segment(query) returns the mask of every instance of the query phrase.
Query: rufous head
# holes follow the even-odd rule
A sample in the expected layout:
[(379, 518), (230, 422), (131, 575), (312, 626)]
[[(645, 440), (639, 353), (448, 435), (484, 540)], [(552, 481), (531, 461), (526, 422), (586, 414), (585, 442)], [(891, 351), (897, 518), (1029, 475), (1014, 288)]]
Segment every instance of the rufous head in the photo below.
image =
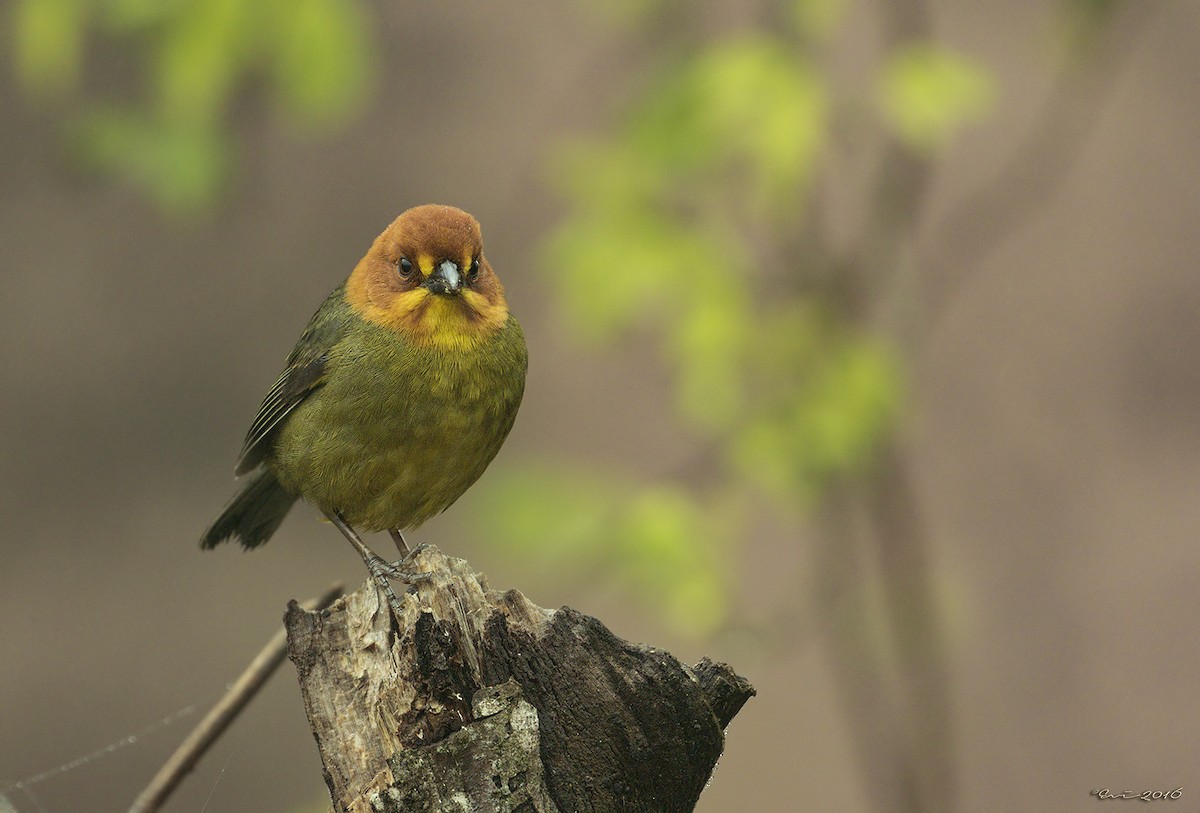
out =
[(479, 223), (469, 213), (451, 206), (431, 204), (410, 208), (394, 220), (377, 238), (346, 281), (346, 299), (361, 318), (399, 332), (416, 343), (451, 349), (469, 349), (502, 328), (509, 317), (502, 285), (484, 255)]

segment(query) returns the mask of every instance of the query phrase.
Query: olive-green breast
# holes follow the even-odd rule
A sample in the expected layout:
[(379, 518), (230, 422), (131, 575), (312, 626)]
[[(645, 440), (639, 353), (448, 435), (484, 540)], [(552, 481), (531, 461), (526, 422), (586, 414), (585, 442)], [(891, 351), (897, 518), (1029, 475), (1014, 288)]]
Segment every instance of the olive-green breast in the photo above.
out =
[(448, 507), (484, 472), (511, 428), (523, 394), (527, 355), (523, 333), (513, 317), (491, 338), (470, 349), (453, 351), (410, 344), (398, 333), (350, 316), (343, 337), (329, 350), (323, 382), (296, 407), (279, 433), (271, 463), (283, 486), (328, 512), (337, 511), (354, 527), (364, 531), (415, 527)]

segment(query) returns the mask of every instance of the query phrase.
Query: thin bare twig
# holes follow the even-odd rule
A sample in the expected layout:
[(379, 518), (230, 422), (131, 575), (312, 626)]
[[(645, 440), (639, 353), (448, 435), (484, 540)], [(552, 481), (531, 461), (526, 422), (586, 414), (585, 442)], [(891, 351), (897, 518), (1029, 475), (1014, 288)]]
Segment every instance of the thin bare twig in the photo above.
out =
[[(137, 798), (130, 809), (130, 813), (153, 813), (157, 811), (181, 781), (257, 692), (284, 659), (286, 654), (286, 633), (282, 626), (229, 689), (166, 762), (143, 792)], [(331, 586), (320, 595), (302, 604), (308, 609), (325, 608), (345, 591), (340, 583)]]

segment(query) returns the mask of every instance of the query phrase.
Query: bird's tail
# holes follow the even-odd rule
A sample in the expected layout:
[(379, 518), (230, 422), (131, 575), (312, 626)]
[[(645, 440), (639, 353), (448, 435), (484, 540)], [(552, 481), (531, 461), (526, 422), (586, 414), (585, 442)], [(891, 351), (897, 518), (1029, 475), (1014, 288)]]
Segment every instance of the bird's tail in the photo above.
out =
[(268, 469), (260, 473), (243, 488), (230, 502), (218, 518), (201, 538), (200, 544), (203, 549), (210, 549), (230, 538), (235, 538), (247, 549), (254, 548), (266, 542), (278, 528), (295, 501), (296, 496), (285, 490), (276, 478), (273, 472)]

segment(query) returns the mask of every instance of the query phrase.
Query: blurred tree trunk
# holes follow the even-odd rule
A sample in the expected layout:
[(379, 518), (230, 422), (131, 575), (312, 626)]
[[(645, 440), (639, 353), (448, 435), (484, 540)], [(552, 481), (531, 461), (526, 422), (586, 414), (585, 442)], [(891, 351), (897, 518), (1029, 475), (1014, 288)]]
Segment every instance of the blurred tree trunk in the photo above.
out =
[[(914, 451), (908, 438), (898, 434), (880, 453), (870, 478), (833, 483), (824, 508), (824, 533), (816, 541), (821, 578), (814, 587), (815, 614), (830, 646), (840, 694), (871, 798), (877, 810), (949, 813), (961, 809), (946, 613), (939, 603), (935, 557), (912, 476)], [(1024, 140), (1015, 145), (1003, 169), (954, 207), (924, 243), (918, 239), (935, 165), (891, 135), (886, 139), (873, 187), (870, 216), (851, 256), (827, 260), (842, 274), (836, 298), (848, 319), (894, 339), (914, 361), (930, 330), (983, 257), (1030, 220), (1069, 173), (1146, 21), (1158, 11), (1153, 5), (1121, 1), (1078, 5), (1079, 49), (1051, 85), (1045, 104)], [(926, 0), (903, 0), (881, 6), (885, 50), (934, 40), (930, 8)]]
[(618, 640), (598, 621), (566, 607), (553, 612), (534, 606), (517, 591), (493, 592), (465, 563), (427, 547), (414, 560), (415, 569), (432, 575), (408, 590), (393, 613), (371, 581), (322, 612), (309, 612), (292, 603), (285, 618), (289, 656), (298, 670), (305, 707), (318, 745), (335, 811), (618, 811), (692, 811), (723, 748), (723, 730), (755, 690), (727, 666), (704, 660), (690, 669), (664, 651)]

